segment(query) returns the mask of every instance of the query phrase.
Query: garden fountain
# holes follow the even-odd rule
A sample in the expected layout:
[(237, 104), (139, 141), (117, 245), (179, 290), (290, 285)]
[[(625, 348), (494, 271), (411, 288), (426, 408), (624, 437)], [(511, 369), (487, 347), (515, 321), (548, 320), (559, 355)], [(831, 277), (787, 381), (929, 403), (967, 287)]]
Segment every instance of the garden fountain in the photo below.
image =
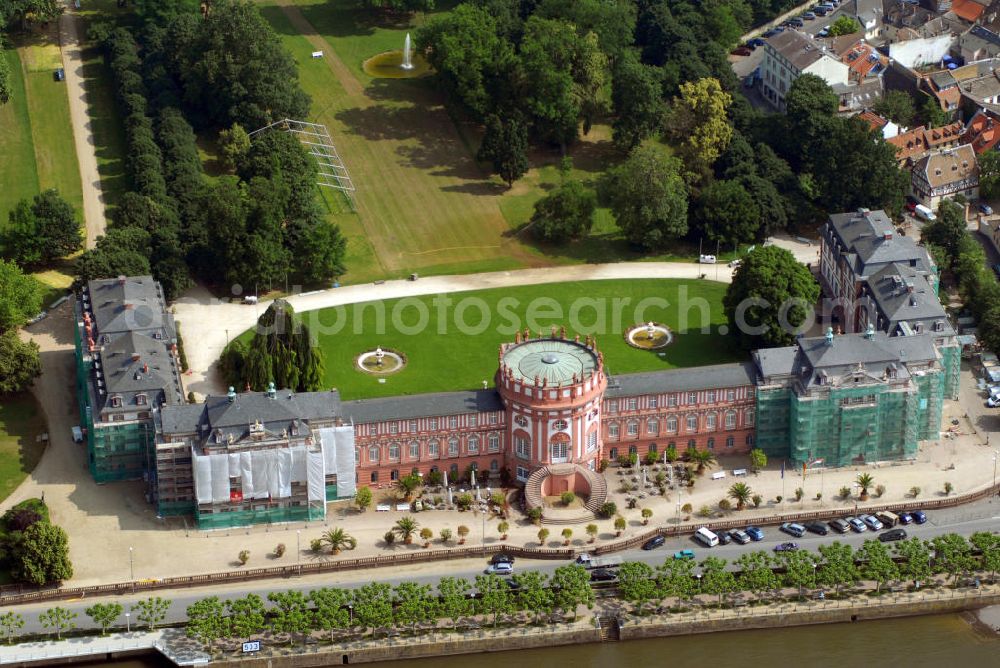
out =
[(363, 63), (363, 70), (370, 76), (376, 78), (415, 78), (429, 74), (431, 70), (429, 63), (425, 60), (419, 51), (414, 52), (410, 34), (408, 32), (405, 37), (402, 50), (394, 50), (378, 54), (370, 58)]
[(408, 32), (405, 37), (403, 50), (401, 67), (405, 70), (412, 70), (414, 66), (413, 66), (411, 58), (411, 38)]

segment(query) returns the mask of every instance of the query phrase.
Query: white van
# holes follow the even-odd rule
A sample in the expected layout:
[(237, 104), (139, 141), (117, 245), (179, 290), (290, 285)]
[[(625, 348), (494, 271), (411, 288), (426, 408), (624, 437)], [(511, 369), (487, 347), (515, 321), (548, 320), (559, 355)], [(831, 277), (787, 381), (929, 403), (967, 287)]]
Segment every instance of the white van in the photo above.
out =
[(927, 221), (936, 221), (936, 216), (931, 209), (921, 204), (917, 204), (914, 210), (917, 216)]
[(719, 544), (719, 539), (716, 534), (705, 527), (701, 527), (696, 531), (695, 536), (696, 539), (707, 547), (713, 547)]

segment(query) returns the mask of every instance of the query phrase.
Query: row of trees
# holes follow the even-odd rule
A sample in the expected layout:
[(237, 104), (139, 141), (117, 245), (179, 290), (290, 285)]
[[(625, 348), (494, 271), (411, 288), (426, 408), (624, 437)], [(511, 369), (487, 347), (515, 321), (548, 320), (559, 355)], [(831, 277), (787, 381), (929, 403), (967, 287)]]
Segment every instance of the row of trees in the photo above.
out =
[[(160, 597), (151, 597), (130, 606), (129, 615), (135, 615), (137, 629), (143, 627), (151, 631), (165, 620), (171, 601)], [(57, 639), (61, 639), (62, 635), (77, 628), (76, 620), (79, 614), (58, 606), (46, 610), (38, 615), (38, 620), (43, 628), (55, 634)], [(118, 603), (97, 603), (85, 609), (85, 614), (90, 617), (93, 623), (101, 628), (102, 635), (107, 635), (108, 629), (116, 625), (120, 625), (120, 619), (125, 610), (123, 605)], [(26, 623), (23, 615), (11, 611), (0, 615), (0, 629), (9, 644), (13, 643)]]
[(972, 534), (969, 540), (957, 534), (948, 534), (925, 541), (915, 538), (895, 543), (892, 548), (877, 540), (867, 540), (859, 550), (838, 541), (818, 547), (818, 553), (802, 550), (787, 551), (773, 555), (763, 551), (745, 553), (732, 563), (736, 570), (729, 569), (725, 559), (710, 556), (698, 564), (699, 572), (695, 572), (695, 561), (670, 559), (657, 569), (640, 562), (626, 562), (619, 570), (619, 588), (621, 597), (633, 603), (638, 614), (646, 613), (648, 604), (670, 599), (681, 605), (701, 594), (718, 596), (719, 605), (725, 604), (727, 597), (737, 592), (749, 592), (761, 601), (776, 600), (784, 587), (794, 588), (802, 598), (806, 590), (821, 588), (832, 590), (838, 597), (845, 589), (866, 580), (876, 584), (876, 594), (886, 585), (903, 580), (911, 580), (916, 588), (935, 575), (944, 574), (957, 586), (962, 576), (969, 576), (978, 570), (990, 571), (993, 580), (1000, 566), (1000, 537), (990, 531)]
[(0, 562), (10, 569), (11, 577), (16, 581), (41, 586), (66, 580), (73, 576), (73, 568), (69, 559), (67, 534), (62, 528), (51, 523), (47, 506), (40, 499), (27, 499), (7, 511), (0, 520)]
[(38, 344), (32, 341), (22, 341), (17, 331), (41, 310), (41, 286), (34, 277), (25, 274), (16, 263), (0, 259), (0, 395), (17, 393), (26, 389), (41, 372)]
[(321, 388), (324, 374), (324, 361), (322, 349), (317, 346), (307, 325), (296, 316), (290, 304), (283, 300), (275, 300), (258, 320), (252, 339), (247, 345), (240, 339), (235, 340), (225, 348), (220, 358), (219, 367), (228, 384), (239, 389), (246, 387), (258, 391), (266, 390), (272, 382), (279, 388), (287, 388), (299, 391), (317, 391)]

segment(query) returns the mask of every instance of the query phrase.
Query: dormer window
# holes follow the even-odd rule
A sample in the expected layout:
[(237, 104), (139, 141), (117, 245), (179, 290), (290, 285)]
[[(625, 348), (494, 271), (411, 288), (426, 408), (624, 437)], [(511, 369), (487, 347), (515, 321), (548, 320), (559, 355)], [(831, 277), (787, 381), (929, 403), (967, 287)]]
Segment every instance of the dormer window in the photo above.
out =
[(120, 408), (123, 404), (121, 396), (114, 396), (110, 398), (112, 407)]
[(135, 398), (136, 400), (136, 404), (142, 406), (148, 405), (148, 400), (146, 394), (137, 394)]
[(154, 333), (154, 338), (158, 340), (162, 340), (163, 337), (161, 332), (158, 331)]

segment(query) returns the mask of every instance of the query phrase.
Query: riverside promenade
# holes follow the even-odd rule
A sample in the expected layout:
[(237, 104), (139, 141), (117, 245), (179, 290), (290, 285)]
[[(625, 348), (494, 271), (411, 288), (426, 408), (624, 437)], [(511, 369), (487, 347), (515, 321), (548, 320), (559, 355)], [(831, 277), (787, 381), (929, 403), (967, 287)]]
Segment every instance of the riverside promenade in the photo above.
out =
[(158, 652), (178, 666), (188, 666), (203, 665), (209, 663), (209, 655), (192, 645), (181, 629), (159, 629), (152, 631), (138, 631), (115, 633), (104, 636), (83, 636), (66, 638), (61, 640), (48, 640), (0, 646), (0, 665), (23, 666), (49, 664), (65, 664), (119, 659), (132, 656)]

